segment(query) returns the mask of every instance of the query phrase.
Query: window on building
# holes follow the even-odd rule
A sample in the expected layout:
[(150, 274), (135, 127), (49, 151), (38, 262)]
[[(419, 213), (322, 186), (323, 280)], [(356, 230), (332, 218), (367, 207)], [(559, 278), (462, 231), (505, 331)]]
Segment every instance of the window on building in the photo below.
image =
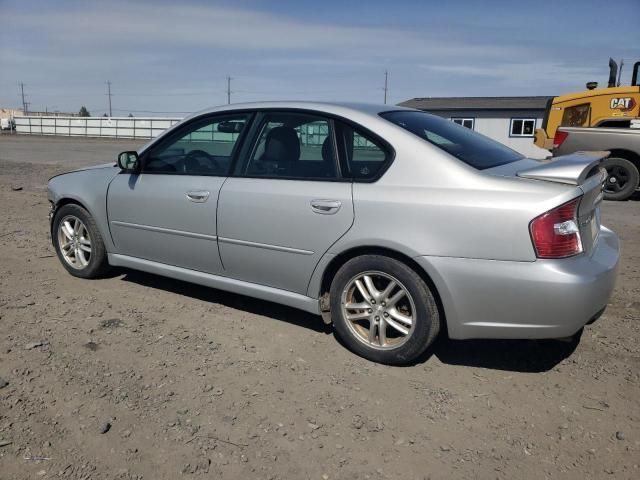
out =
[(533, 137), (535, 132), (536, 120), (534, 119), (515, 118), (511, 119), (510, 130), (510, 136), (515, 137)]
[(474, 127), (475, 119), (473, 118), (456, 118), (452, 117), (451, 119), (453, 122), (470, 129), (474, 131)]

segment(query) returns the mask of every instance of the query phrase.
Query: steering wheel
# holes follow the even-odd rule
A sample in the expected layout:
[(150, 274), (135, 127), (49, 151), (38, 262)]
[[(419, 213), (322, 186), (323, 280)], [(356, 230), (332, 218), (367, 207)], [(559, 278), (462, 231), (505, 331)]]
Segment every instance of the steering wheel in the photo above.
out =
[(218, 171), (222, 169), (216, 158), (211, 155), (203, 150), (191, 150), (185, 157), (185, 169), (187, 169), (189, 161), (194, 160), (196, 161), (201, 160), (205, 160), (208, 164), (209, 168)]

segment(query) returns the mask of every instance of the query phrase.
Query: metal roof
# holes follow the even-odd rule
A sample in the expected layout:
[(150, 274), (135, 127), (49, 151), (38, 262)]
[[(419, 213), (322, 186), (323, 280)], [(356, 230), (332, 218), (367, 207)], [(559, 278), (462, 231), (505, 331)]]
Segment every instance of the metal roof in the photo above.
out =
[(421, 97), (408, 100), (400, 103), (399, 105), (406, 107), (429, 111), (432, 110), (511, 110), (534, 109), (544, 110), (549, 99), (554, 97), (546, 96), (523, 96), (519, 97)]
[(239, 103), (208, 108), (194, 113), (187, 118), (209, 113), (213, 113), (236, 110), (283, 109), (302, 109), (315, 110), (328, 113), (340, 113), (357, 112), (374, 115), (386, 111), (402, 110), (398, 106), (377, 104), (340, 102), (302, 101), (260, 101), (262, 102)]

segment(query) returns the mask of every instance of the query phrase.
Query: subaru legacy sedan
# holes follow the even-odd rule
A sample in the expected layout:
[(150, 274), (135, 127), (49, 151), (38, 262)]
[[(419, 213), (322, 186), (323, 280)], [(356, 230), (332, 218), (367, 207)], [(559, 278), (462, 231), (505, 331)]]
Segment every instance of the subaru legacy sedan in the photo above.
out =
[(279, 303), (317, 314), (355, 354), (386, 365), (414, 363), (441, 332), (454, 339), (485, 338), (520, 339), (561, 338), (573, 336), (602, 313), (612, 293), (619, 259), (619, 243), (615, 233), (601, 225), (600, 208), (605, 171), (600, 165), (608, 152), (581, 153), (545, 161), (528, 159), (504, 146), (455, 123), (420, 111), (390, 106), (288, 102), (268, 102), (214, 108), (190, 116), (139, 150), (120, 153), (117, 162), (52, 177), (48, 186), (52, 241), (62, 265), (75, 277), (97, 278), (113, 266), (135, 269)]

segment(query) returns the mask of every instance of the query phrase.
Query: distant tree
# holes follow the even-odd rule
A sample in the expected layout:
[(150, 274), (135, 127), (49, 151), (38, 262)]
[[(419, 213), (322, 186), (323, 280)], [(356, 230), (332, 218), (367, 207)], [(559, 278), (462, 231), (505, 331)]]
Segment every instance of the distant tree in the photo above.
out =
[(91, 115), (90, 113), (85, 106), (82, 106), (79, 112), (79, 116), (82, 117), (90, 117)]
[(133, 118), (133, 117), (132, 113), (129, 113), (128, 117)]
[(107, 117), (109, 116), (105, 113), (104, 112), (103, 117)]

